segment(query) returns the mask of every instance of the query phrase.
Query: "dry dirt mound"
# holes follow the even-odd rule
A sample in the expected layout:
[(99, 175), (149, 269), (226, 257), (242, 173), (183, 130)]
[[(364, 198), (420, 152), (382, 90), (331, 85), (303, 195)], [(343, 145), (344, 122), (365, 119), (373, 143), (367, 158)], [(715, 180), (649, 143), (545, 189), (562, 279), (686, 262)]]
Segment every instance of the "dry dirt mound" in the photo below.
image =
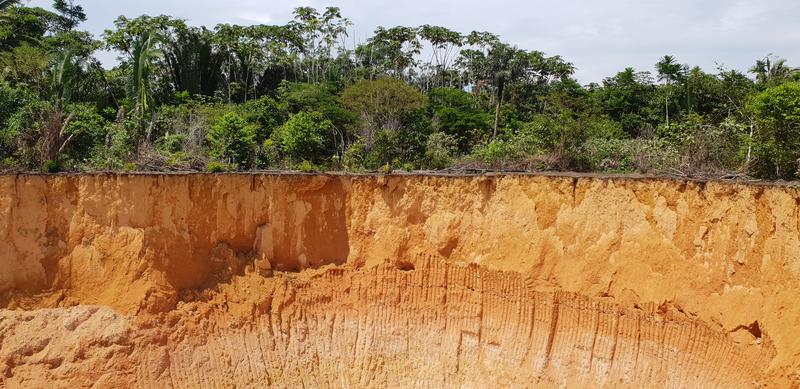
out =
[(795, 303), (800, 293), (800, 195), (791, 188), (647, 179), (517, 176), (496, 177), (224, 175), (99, 175), (91, 176), (0, 176), (0, 375), (0, 387), (376, 387), (782, 387), (797, 386), (800, 363), (800, 308)]

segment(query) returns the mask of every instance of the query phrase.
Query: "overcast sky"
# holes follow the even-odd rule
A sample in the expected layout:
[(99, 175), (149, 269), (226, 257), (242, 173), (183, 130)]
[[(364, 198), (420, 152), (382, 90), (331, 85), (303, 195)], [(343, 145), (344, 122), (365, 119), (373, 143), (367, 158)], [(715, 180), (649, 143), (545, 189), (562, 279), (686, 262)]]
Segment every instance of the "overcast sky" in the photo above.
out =
[[(132, 16), (164, 14), (185, 19), (191, 24), (212, 26), (218, 23), (255, 24), (283, 24), (290, 20), (292, 8), (309, 5), (321, 9), (327, 6), (339, 6), (345, 16), (352, 20), (351, 36), (362, 42), (378, 26), (436, 24), (465, 33), (474, 30), (493, 32), (521, 48), (541, 50), (550, 55), (560, 54), (578, 68), (576, 76), (582, 83), (599, 81), (629, 66), (642, 70), (652, 70), (659, 57), (671, 53), (682, 63), (701, 66), (708, 71), (714, 71), (717, 63), (745, 71), (758, 59), (772, 53), (788, 59), (791, 66), (800, 66), (800, 1), (796, 0), (568, 0), (554, 1), (532, 0), (432, 0), (376, 1), (352, 0), (330, 1), (253, 0), (81, 0), (89, 19), (82, 27), (97, 34), (112, 26), (113, 20), (120, 15)], [(29, 5), (48, 7), (52, 0), (31, 0)], [(112, 56), (105, 54), (100, 57), (107, 63)]]

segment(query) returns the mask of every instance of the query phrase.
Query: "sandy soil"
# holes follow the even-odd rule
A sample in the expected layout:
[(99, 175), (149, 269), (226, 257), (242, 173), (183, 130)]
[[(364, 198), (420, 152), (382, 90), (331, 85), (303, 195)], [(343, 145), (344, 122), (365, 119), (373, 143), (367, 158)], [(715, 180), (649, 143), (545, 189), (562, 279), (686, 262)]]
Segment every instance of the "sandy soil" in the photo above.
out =
[(260, 174), (226, 175), (28, 175), (0, 176), (0, 387), (454, 387), (800, 387), (800, 192), (787, 186), (645, 178), (566, 175), (377, 176)]

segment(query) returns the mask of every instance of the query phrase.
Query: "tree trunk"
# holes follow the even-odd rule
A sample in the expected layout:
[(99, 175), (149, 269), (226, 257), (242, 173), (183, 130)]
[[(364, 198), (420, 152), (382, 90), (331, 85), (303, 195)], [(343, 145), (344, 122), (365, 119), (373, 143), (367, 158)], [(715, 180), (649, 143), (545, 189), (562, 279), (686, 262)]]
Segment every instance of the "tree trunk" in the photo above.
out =
[(665, 119), (667, 128), (669, 128), (669, 111), (668, 107), (669, 97), (669, 91), (667, 90), (665, 94)]
[(754, 132), (754, 125), (752, 121), (750, 122), (749, 137), (745, 164), (746, 168), (749, 168), (751, 160), (752, 144), (752, 140)]
[(492, 141), (497, 137), (500, 117), (500, 110), (502, 102), (503, 95), (504, 89), (504, 83), (501, 82), (498, 86), (498, 97), (496, 103), (495, 118), (493, 132)]

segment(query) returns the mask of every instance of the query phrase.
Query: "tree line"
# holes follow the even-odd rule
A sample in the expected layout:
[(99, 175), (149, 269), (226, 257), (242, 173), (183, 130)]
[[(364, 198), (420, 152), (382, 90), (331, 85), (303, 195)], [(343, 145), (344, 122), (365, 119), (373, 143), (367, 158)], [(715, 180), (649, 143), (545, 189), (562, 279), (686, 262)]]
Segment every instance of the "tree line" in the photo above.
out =
[[(775, 179), (796, 179), (800, 154), (800, 71), (773, 54), (757, 60), (747, 72), (721, 67), (710, 73), (666, 55), (647, 70), (626, 68), (598, 83), (582, 85), (574, 79), (575, 66), (560, 56), (522, 49), (489, 32), (459, 32), (435, 25), (380, 27), (364, 42), (354, 42), (347, 33), (352, 23), (336, 8), (299, 7), (287, 24), (191, 26), (181, 19), (165, 16), (120, 17), (99, 38), (79, 29), (86, 16), (83, 7), (71, 0), (54, 0), (52, 10), (24, 6), (17, 0), (0, 0), (0, 169), (8, 171), (187, 170), (212, 171), (274, 169), (373, 171), (436, 169), (561, 170), (724, 176), (731, 175)], [(100, 50), (111, 50), (120, 57), (117, 66), (105, 69), (94, 55)]]

